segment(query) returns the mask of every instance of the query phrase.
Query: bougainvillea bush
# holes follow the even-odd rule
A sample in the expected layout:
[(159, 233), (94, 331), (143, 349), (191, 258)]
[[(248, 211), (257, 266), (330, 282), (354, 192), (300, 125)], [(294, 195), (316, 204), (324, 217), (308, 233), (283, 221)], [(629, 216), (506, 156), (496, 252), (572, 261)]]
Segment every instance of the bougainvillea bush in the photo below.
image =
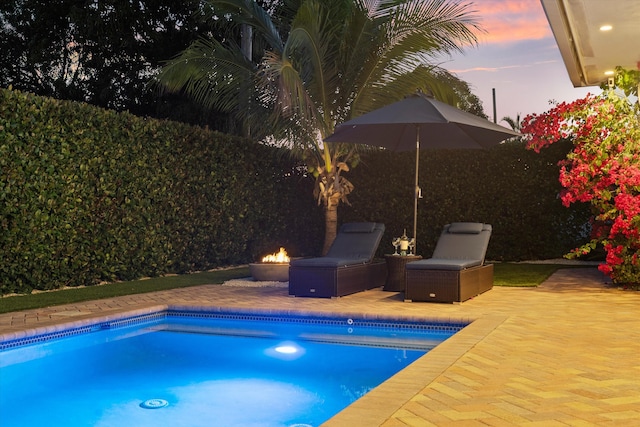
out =
[(640, 285), (640, 132), (637, 82), (633, 85), (629, 85), (624, 97), (615, 90), (606, 90), (599, 96), (591, 95), (573, 102), (559, 104), (544, 114), (526, 116), (523, 122), (522, 132), (527, 135), (529, 148), (537, 151), (560, 140), (567, 139), (572, 140), (574, 148), (560, 164), (560, 180), (563, 190), (560, 196), (565, 207), (577, 202), (591, 203), (593, 213), (591, 242), (573, 250), (567, 257), (575, 257), (588, 254), (599, 245), (605, 249), (606, 262), (598, 267), (616, 283)]

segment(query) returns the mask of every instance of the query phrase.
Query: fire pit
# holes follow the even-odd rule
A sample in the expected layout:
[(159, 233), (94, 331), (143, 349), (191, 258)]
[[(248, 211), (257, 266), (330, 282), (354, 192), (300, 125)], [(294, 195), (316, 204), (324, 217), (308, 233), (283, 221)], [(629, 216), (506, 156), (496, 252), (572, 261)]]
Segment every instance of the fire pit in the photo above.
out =
[(257, 281), (274, 281), (285, 282), (289, 280), (289, 258), (284, 248), (280, 248), (279, 252), (274, 254), (268, 255), (263, 258), (261, 263), (251, 263), (249, 266), (252, 277)]

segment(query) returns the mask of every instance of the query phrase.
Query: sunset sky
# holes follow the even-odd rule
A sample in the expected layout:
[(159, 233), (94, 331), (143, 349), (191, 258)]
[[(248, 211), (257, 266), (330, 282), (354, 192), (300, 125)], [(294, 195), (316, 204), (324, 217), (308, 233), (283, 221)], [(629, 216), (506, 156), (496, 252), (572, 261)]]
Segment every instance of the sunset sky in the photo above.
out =
[(492, 87), (496, 89), (497, 120), (499, 124), (506, 125), (501, 119), (506, 116), (515, 118), (518, 113), (523, 117), (531, 113), (542, 113), (550, 108), (549, 100), (564, 101), (572, 101), (583, 97), (588, 93), (599, 93), (600, 89), (596, 87), (574, 88), (569, 78), (542, 6), (539, 0), (475, 0), (473, 6), (486, 33), (478, 34), (479, 47), (466, 49), (465, 54), (443, 59), (442, 66), (470, 84), (473, 92), (482, 100), (485, 112), (493, 121)]

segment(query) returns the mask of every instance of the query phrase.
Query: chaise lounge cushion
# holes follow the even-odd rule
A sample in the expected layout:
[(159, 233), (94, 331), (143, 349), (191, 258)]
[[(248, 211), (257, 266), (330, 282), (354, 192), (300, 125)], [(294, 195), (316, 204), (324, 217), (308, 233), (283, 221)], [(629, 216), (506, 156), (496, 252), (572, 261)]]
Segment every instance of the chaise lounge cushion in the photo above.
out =
[(377, 249), (385, 228), (384, 224), (369, 222), (361, 223), (348, 223), (342, 225), (333, 243), (326, 256), (322, 257), (300, 259), (291, 261), (289, 265), (297, 267), (337, 267), (361, 264), (365, 264), (371, 262)]
[(432, 258), (428, 259), (411, 262), (406, 265), (406, 269), (420, 269), (443, 270), (461, 270), (477, 266), (482, 265), (482, 262), (477, 260), (459, 260), (441, 259)]
[(366, 258), (359, 257), (355, 258), (347, 258), (325, 257), (319, 257), (315, 258), (309, 258), (296, 260), (292, 260), (290, 263), (291, 266), (300, 267), (338, 267), (361, 264), (365, 264), (370, 261)]
[(444, 227), (433, 254), (432, 258), (408, 263), (405, 269), (461, 270), (482, 265), (484, 261), (489, 239), (491, 235), (492, 227), (488, 224), (464, 222), (448, 224)]
[(467, 222), (455, 222), (457, 223), (452, 223), (448, 225), (447, 231), (448, 233), (457, 234), (478, 234), (482, 231), (486, 224), (481, 223)]

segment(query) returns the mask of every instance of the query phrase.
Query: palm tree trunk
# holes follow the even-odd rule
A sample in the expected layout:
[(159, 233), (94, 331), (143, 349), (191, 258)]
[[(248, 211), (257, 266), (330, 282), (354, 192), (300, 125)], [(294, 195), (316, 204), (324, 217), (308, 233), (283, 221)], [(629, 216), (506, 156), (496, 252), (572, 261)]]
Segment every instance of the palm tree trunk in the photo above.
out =
[(322, 252), (323, 255), (326, 255), (331, 245), (335, 239), (337, 234), (337, 204), (328, 203), (324, 205), (325, 207), (325, 235), (324, 244)]
[(252, 60), (253, 29), (250, 25), (246, 24), (241, 24), (241, 50), (244, 55), (247, 59)]

